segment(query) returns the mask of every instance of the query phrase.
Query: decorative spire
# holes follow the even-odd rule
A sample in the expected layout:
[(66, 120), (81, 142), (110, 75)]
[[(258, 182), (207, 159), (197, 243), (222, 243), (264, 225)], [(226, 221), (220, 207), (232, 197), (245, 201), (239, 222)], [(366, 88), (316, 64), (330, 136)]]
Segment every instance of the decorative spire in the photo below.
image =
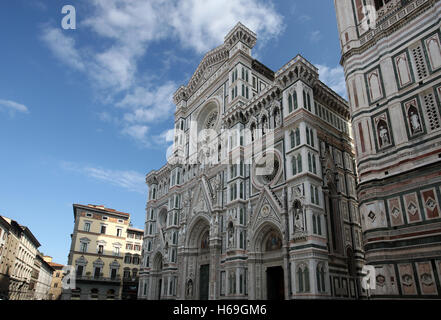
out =
[(257, 40), (257, 37), (255, 33), (243, 25), (242, 23), (238, 22), (234, 28), (226, 35), (224, 42), (229, 48), (232, 48), (236, 43), (240, 41), (247, 45), (251, 50), (255, 45)]

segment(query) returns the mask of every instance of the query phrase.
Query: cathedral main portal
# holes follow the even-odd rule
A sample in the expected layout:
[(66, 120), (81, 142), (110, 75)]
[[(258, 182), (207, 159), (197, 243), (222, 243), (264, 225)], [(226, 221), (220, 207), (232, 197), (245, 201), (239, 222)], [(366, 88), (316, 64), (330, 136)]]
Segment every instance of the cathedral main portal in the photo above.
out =
[(208, 300), (209, 296), (209, 265), (201, 265), (200, 270), (200, 300)]
[(284, 287), (284, 272), (282, 266), (273, 267), (267, 268), (266, 275), (267, 273), (267, 296), (268, 300), (285, 300)]

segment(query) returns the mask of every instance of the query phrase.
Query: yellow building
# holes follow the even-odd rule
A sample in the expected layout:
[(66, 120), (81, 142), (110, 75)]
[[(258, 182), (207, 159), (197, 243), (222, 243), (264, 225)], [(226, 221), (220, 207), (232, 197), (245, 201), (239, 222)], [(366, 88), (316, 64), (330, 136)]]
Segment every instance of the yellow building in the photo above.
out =
[(63, 299), (99, 300), (112, 299), (121, 299), (124, 262), (127, 234), (130, 223), (130, 214), (107, 208), (103, 206), (74, 204), (73, 209), (75, 222), (70, 251), (68, 258), (68, 265), (75, 267), (75, 281), (76, 289), (63, 290)]
[(123, 282), (122, 299), (136, 299), (137, 295), (139, 279), (139, 271), (141, 266), (142, 248), (144, 230), (131, 227), (127, 228), (127, 236), (125, 248), (124, 262), (123, 273)]
[(49, 300), (58, 300), (61, 298), (62, 290), (63, 269), (64, 265), (56, 263), (52, 261), (52, 257), (48, 256), (44, 256), (43, 258), (54, 270), (54, 271), (52, 275), (52, 280), (49, 293)]

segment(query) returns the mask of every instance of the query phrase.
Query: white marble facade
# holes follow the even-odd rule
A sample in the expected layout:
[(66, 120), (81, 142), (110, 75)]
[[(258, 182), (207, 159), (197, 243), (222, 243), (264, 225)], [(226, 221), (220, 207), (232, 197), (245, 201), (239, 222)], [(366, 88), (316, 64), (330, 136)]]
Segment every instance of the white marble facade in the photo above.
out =
[(318, 80), (318, 69), (298, 54), (276, 73), (252, 57), (252, 50), (257, 40), (253, 32), (239, 23), (225, 38), (225, 43), (207, 53), (187, 85), (180, 87), (173, 98), (176, 104), (174, 156), (163, 167), (148, 174), (146, 178), (149, 190), (138, 299), (294, 299), (357, 298), (361, 292), (357, 278), (362, 262), (361, 228), (355, 189), (354, 155), (347, 102)]

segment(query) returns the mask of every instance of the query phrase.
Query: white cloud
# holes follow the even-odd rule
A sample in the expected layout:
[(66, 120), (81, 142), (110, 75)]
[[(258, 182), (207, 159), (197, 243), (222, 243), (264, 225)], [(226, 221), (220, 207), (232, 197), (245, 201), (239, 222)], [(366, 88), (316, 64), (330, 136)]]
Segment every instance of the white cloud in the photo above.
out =
[(312, 43), (316, 43), (320, 41), (322, 39), (322, 35), (320, 31), (318, 30), (316, 30), (309, 33), (309, 38)]
[(170, 129), (165, 131), (160, 135), (160, 137), (163, 141), (167, 143), (168, 142), (173, 142), (174, 140), (174, 129)]
[(127, 135), (138, 141), (148, 145), (148, 139), (147, 134), (149, 129), (150, 128), (144, 125), (131, 125), (133, 126), (128, 126), (122, 130), (122, 133)]
[(60, 61), (73, 68), (79, 70), (84, 70), (85, 66), (83, 62), (83, 58), (80, 54), (75, 47), (75, 40), (72, 38), (65, 35), (60, 29), (54, 28), (46, 28), (42, 34), (42, 39), (48, 46), (53, 53)]
[(4, 110), (8, 111), (11, 115), (15, 114), (17, 112), (25, 113), (29, 113), (29, 109), (24, 105), (10, 100), (4, 100), (0, 99), (0, 110)]
[(344, 71), (341, 66), (330, 67), (325, 65), (316, 64), (316, 66), (319, 70), (319, 74), (320, 80), (328, 86), (333, 90), (347, 100), (347, 92)]
[[(115, 105), (120, 108), (112, 112), (119, 113), (124, 108), (121, 118), (122, 133), (126, 134), (135, 139), (145, 140), (148, 129), (144, 124), (155, 123), (173, 115), (174, 108), (172, 96), (178, 86), (170, 81), (162, 83), (157, 79), (146, 83), (145, 78), (150, 75), (149, 70), (139, 70), (139, 62), (144, 58), (151, 43), (160, 40), (177, 40), (182, 47), (189, 48), (199, 53), (204, 53), (223, 43), (223, 38), (232, 27), (239, 21), (257, 33), (260, 43), (279, 35), (284, 28), (282, 16), (276, 12), (271, 2), (259, 0), (231, 0), (227, 1), (207, 0), (91, 0), (89, 10), (83, 10), (82, 20), (77, 23), (79, 30), (92, 30), (92, 35), (97, 38), (96, 43), (88, 43), (86, 47), (58, 28), (47, 28), (43, 30), (43, 40), (58, 59), (75, 70), (85, 73), (89, 80), (108, 104)], [(104, 121), (108, 121), (109, 117), (103, 116)]]
[(177, 2), (170, 14), (170, 24), (183, 46), (190, 47), (201, 53), (211, 49), (219, 44), (223, 43), (224, 37), (234, 26), (239, 21), (255, 32), (256, 32), (260, 41), (265, 42), (269, 38), (280, 35), (284, 28), (282, 16), (276, 12), (271, 2), (244, 0), (225, 1), (205, 0), (184, 0)]
[(132, 110), (128, 113), (124, 113), (124, 119), (130, 123), (150, 123), (159, 120), (161, 120), (174, 113), (175, 107), (172, 99), (173, 95), (177, 88), (177, 87), (174, 83), (169, 81), (155, 88), (149, 86), (143, 87), (140, 86), (135, 88), (122, 99), (117, 105), (119, 107), (128, 108)]
[(298, 17), (298, 21), (301, 23), (305, 23), (311, 21), (312, 19), (309, 15), (303, 14), (302, 15)]
[(129, 191), (144, 194), (146, 193), (145, 176), (142, 174), (135, 171), (112, 170), (106, 169), (99, 167), (85, 166), (81, 166), (70, 162), (62, 162), (61, 165), (63, 169), (77, 172), (99, 181), (109, 183), (115, 186), (123, 188)]

